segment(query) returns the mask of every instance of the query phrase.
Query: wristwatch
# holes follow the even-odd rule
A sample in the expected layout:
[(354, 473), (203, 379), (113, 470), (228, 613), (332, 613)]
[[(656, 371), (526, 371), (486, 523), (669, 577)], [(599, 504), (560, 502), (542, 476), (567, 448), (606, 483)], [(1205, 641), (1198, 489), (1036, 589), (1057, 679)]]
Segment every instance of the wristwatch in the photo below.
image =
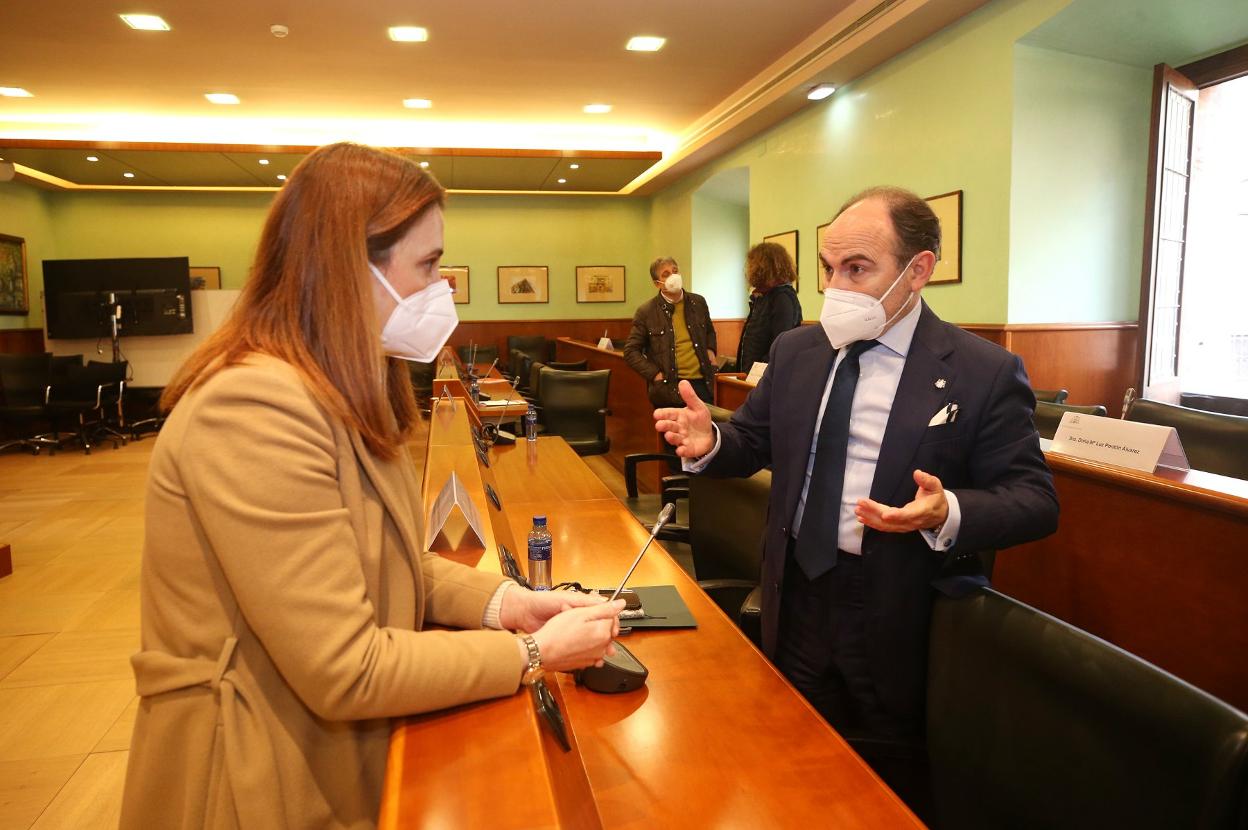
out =
[(542, 680), (545, 674), (545, 670), (542, 665), (541, 656), (537, 644), (531, 635), (521, 633), (519, 637), (527, 649), (528, 659), (528, 665), (521, 679), (522, 685), (531, 686)]

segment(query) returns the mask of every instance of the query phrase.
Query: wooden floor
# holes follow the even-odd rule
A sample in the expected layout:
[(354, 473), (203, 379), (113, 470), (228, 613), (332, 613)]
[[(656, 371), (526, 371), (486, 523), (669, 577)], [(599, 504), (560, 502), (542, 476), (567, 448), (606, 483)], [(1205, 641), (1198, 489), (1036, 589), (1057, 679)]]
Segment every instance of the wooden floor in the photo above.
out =
[[(137, 704), (128, 657), (139, 649), (138, 584), (143, 533), (143, 497), (148, 461), (156, 440), (148, 438), (115, 450), (107, 445), (87, 456), (71, 449), (54, 455), (0, 454), (0, 542), (12, 545), (14, 573), (0, 580), (0, 830), (116, 828), (130, 736)], [(623, 478), (605, 459), (585, 459), (616, 495), (623, 495)]]

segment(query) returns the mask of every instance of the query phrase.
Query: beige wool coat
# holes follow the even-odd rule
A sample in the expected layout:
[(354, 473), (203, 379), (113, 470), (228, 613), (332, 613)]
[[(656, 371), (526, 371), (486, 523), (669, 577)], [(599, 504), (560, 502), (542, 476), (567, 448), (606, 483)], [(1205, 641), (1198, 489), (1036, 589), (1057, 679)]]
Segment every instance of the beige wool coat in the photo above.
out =
[(141, 588), (142, 651), (131, 658), (141, 699), (133, 737), (121, 821), (122, 830), (193, 828), (367, 828), (376, 825), (391, 718), (516, 692), (523, 663), (512, 635), (501, 631), (419, 631), (426, 623), (480, 630), (485, 607), (502, 580), (424, 552), (419, 487), (407, 452), (391, 463), (372, 456), (359, 437), (317, 404), (291, 365), (258, 355), (219, 373), (179, 402), (160, 433), (150, 464)]

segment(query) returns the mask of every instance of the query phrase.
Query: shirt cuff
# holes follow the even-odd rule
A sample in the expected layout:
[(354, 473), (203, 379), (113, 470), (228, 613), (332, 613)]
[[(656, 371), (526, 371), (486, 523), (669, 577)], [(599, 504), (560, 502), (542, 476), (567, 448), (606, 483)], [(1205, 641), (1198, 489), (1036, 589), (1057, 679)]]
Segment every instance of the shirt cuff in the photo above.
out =
[(482, 627), (492, 629), (502, 629), (500, 618), (501, 607), (504, 595), (509, 589), (521, 587), (512, 580), (505, 580), (498, 587), (487, 604), (482, 619)]
[(960, 508), (958, 500), (954, 492), (946, 489), (945, 494), (948, 507), (947, 519), (939, 529), (925, 529), (920, 531), (926, 541), (933, 550), (943, 552), (947, 551), (955, 545), (960, 527)]
[(695, 474), (700, 473), (713, 459), (719, 451), (721, 444), (720, 432), (718, 426), (713, 423), (712, 427), (715, 437), (715, 443), (711, 450), (704, 455), (696, 459), (692, 459), (682, 458), (682, 471)]

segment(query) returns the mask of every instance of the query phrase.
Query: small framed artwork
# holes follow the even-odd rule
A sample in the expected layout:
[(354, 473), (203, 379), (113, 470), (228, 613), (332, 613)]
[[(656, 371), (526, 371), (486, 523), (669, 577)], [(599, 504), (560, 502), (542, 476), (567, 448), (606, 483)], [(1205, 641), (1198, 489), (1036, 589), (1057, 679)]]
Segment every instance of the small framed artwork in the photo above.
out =
[(221, 268), (214, 266), (191, 266), (189, 269), (191, 286), (192, 290), (221, 290)]
[(625, 266), (576, 266), (576, 294), (578, 303), (622, 302), (626, 299), (625, 274)]
[(815, 242), (816, 272), (819, 291), (822, 292), (826, 289), (824, 266), (820, 253), (823, 243), (825, 234), (831, 223), (830, 222), (817, 226)]
[(955, 284), (962, 282), (961, 261), (962, 231), (962, 203), (963, 191), (957, 190), (952, 192), (930, 197), (926, 199), (939, 220), (941, 228), (941, 249), (936, 267), (929, 281), (928, 285)]
[[(798, 244), (799, 234), (797, 230), (764, 236), (763, 241), (768, 242), (776, 243), (782, 246), (789, 254), (793, 261), (796, 274), (800, 275), (800, 270), (798, 254)], [(795, 291), (798, 287), (798, 280), (796, 278), (793, 284)]]
[(23, 238), (0, 234), (0, 314), (25, 315), (29, 313), (25, 242)]
[(499, 266), (497, 270), (498, 284), (498, 300), (499, 304), (524, 303), (545, 303), (549, 302), (548, 279), (549, 270), (547, 266)]
[(440, 277), (450, 283), (454, 304), (468, 304), (470, 300), (469, 266), (444, 266), (439, 267)]

